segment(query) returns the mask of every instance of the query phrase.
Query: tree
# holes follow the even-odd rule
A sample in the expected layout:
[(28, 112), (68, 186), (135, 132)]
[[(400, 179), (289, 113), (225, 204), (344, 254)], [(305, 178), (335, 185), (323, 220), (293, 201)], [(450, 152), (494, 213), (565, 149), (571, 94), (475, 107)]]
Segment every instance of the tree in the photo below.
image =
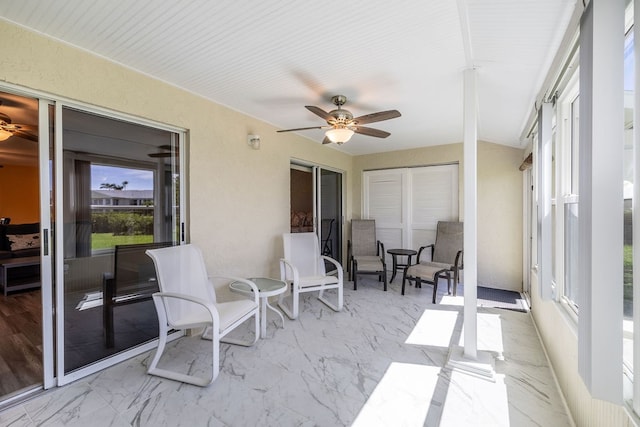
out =
[(123, 181), (121, 186), (117, 184), (111, 183), (102, 183), (100, 187), (100, 188), (104, 189), (115, 190), (121, 190), (125, 189), (128, 184), (128, 181)]

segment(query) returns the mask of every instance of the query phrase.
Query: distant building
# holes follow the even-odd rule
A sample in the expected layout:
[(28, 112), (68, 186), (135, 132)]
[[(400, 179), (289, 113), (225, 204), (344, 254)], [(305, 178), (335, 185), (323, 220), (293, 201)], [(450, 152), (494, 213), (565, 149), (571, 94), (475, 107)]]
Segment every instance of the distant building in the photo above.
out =
[(91, 190), (91, 207), (93, 211), (110, 211), (118, 209), (131, 209), (132, 207), (146, 209), (152, 209), (154, 200), (153, 190)]

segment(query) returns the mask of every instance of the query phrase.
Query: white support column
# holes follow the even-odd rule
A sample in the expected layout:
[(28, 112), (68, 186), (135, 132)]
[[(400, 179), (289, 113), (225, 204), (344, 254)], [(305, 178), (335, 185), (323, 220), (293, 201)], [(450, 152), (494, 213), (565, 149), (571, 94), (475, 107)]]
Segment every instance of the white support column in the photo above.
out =
[(463, 153), (464, 157), (464, 169), (463, 173), (464, 189), (464, 259), (465, 263), (464, 274), (464, 356), (471, 359), (477, 359), (477, 106), (476, 73), (475, 69), (467, 69), (464, 73), (464, 129), (463, 133), (464, 141)]
[(464, 255), (464, 348), (452, 347), (447, 365), (453, 369), (465, 371), (491, 380), (495, 379), (494, 358), (488, 352), (478, 352), (477, 347), (477, 104), (476, 71), (473, 67), (464, 71), (464, 146), (463, 150), (464, 160), (464, 241), (463, 245)]

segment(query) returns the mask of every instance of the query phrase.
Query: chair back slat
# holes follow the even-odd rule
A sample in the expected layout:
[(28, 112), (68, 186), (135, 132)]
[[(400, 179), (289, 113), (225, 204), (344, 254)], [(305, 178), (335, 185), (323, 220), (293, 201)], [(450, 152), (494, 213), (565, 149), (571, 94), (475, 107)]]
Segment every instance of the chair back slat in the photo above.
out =
[[(315, 233), (310, 232), (306, 233), (283, 233), (284, 258), (291, 262), (298, 270), (301, 277), (309, 277), (325, 275), (325, 270), (324, 263), (320, 255), (320, 249), (317, 237)], [(287, 271), (287, 280), (293, 280), (290, 276), (291, 272)]]
[(463, 249), (463, 222), (457, 222), (439, 221), (437, 224), (437, 228), (436, 239), (434, 248), (433, 261), (438, 262), (454, 265), (456, 254)]
[(377, 244), (375, 224), (375, 220), (357, 220), (355, 219), (351, 221), (352, 229), (352, 252), (353, 256), (375, 256), (377, 253)]
[[(170, 292), (184, 294), (209, 301), (215, 303), (215, 293), (213, 287), (209, 285), (205, 264), (201, 251), (195, 246), (191, 244), (158, 249), (148, 250), (147, 254), (153, 259), (156, 270), (159, 288), (161, 292)], [(194, 310), (200, 310), (205, 311), (205, 309), (192, 303), (171, 298), (165, 301), (169, 323), (174, 324), (182, 318), (194, 314)]]

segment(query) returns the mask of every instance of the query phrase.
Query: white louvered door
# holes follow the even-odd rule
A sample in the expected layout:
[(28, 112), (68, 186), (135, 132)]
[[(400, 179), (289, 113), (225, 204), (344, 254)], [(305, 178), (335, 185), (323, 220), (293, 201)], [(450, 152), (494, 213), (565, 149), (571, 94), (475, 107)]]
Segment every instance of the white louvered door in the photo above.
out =
[(458, 220), (458, 164), (367, 171), (363, 175), (363, 218), (376, 220), (377, 238), (384, 243), (385, 249), (400, 248), (410, 248), (415, 249), (434, 242), (437, 222), (441, 220)]

